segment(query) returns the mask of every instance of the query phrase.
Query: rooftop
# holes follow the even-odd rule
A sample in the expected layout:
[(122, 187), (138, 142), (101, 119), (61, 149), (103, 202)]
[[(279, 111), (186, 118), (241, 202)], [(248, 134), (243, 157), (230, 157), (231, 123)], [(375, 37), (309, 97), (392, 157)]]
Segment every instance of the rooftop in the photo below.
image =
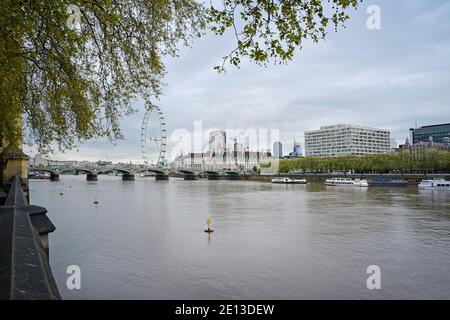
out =
[(351, 128), (356, 128), (369, 130), (384, 131), (389, 132), (389, 130), (377, 128), (370, 127), (358, 125), (350, 124), (337, 124), (333, 125), (321, 126), (319, 130), (315, 130), (304, 132), (306, 133), (310, 132), (314, 132), (332, 129)]
[(432, 125), (422, 126), (419, 128), (415, 128), (417, 129), (412, 128), (412, 130), (422, 129), (427, 128), (444, 127), (449, 126), (450, 128), (450, 123), (445, 123), (447, 124), (440, 124)]

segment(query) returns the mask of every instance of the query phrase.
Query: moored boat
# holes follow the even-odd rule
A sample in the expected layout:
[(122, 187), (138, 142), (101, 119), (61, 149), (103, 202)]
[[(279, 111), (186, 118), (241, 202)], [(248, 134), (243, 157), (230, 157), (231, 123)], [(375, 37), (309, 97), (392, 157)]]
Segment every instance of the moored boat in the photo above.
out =
[(271, 181), (272, 183), (277, 184), (307, 184), (307, 180), (305, 179), (293, 179), (286, 177), (282, 178), (273, 178)]
[(343, 186), (362, 187), (368, 187), (368, 183), (367, 180), (363, 179), (359, 179), (341, 178), (334, 178), (330, 179), (326, 179), (325, 184), (328, 186)]
[(29, 179), (50, 179), (50, 175), (48, 174), (43, 173), (39, 172), (38, 173), (32, 172), (30, 172), (28, 176)]
[(404, 180), (400, 180), (392, 179), (391, 177), (383, 176), (373, 177), (370, 181), (368, 181), (369, 186), (378, 187), (407, 187), (408, 183), (408, 182)]
[(419, 189), (423, 189), (450, 190), (450, 181), (447, 181), (443, 179), (435, 179), (431, 180), (423, 180), (419, 183), (418, 187)]

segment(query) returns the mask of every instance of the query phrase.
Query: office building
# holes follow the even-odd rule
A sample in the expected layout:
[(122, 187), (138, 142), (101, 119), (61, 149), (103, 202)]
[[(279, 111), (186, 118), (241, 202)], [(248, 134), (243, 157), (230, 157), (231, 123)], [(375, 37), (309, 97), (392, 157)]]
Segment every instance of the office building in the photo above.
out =
[(296, 157), (296, 158), (304, 156), (303, 155), (303, 151), (300, 143), (294, 141), (293, 151), (288, 155), (291, 157)]
[(273, 157), (276, 159), (281, 159), (283, 157), (282, 144), (281, 142), (275, 142), (273, 146)]
[(426, 143), (430, 142), (430, 136), (433, 143), (444, 143), (445, 138), (450, 138), (450, 123), (446, 123), (448, 124), (443, 124), (424, 126), (414, 129), (410, 129), (412, 142), (413, 145), (421, 142)]
[(379, 129), (347, 124), (336, 124), (338, 125), (326, 126), (321, 127), (320, 130), (305, 132), (305, 150), (306, 156), (327, 157), (350, 156), (361, 156), (369, 154), (388, 154), (391, 150), (391, 139), (389, 130)]

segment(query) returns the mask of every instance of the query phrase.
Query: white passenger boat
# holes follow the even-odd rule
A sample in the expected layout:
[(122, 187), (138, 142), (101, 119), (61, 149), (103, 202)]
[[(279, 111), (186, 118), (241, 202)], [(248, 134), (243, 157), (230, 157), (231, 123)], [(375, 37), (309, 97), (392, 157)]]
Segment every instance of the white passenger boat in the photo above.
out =
[(282, 178), (274, 178), (270, 181), (273, 183), (278, 184), (307, 184), (307, 180), (305, 179), (293, 179), (286, 177)]
[(359, 179), (341, 178), (333, 178), (331, 179), (327, 179), (325, 182), (326, 185), (331, 186), (344, 186), (363, 187), (368, 187), (368, 183), (366, 179)]
[(432, 180), (423, 180), (419, 183), (418, 188), (421, 189), (429, 189), (446, 190), (450, 190), (450, 181), (447, 181), (443, 179), (434, 179)]

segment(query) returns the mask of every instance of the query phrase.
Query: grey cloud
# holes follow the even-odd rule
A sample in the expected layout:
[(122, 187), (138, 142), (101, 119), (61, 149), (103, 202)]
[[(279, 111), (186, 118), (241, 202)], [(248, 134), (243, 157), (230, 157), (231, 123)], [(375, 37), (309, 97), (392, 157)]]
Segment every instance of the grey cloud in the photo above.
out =
[[(450, 121), (449, 105), (450, 97), (450, 43), (448, 39), (450, 32), (450, 5), (448, 1), (401, 0), (397, 1), (380, 0), (369, 3), (379, 5), (382, 10), (382, 30), (372, 32), (366, 28), (366, 2), (353, 16), (346, 29), (329, 33), (327, 40), (318, 44), (306, 44), (290, 64), (260, 67), (245, 61), (239, 70), (230, 66), (226, 75), (218, 74), (212, 69), (233, 46), (233, 39), (229, 36), (221, 38), (209, 34), (194, 43), (193, 48), (181, 48), (180, 57), (167, 59), (167, 77), (163, 95), (155, 103), (162, 107), (166, 117), (169, 132), (179, 128), (193, 130), (193, 121), (202, 119), (204, 128), (232, 128), (236, 125), (242, 128), (280, 128), (281, 141), (285, 144), (285, 150), (290, 148), (294, 137), (301, 141), (305, 130), (316, 129), (322, 125), (338, 123), (353, 123), (391, 129), (393, 136), (401, 142), (415, 122), (421, 125)], [(57, 157), (62, 158), (99, 158), (105, 151), (114, 160), (140, 160), (140, 124), (144, 112), (142, 100), (132, 103), (141, 111), (122, 121), (126, 140), (113, 147), (105, 140), (83, 144), (78, 152), (71, 151)]]

